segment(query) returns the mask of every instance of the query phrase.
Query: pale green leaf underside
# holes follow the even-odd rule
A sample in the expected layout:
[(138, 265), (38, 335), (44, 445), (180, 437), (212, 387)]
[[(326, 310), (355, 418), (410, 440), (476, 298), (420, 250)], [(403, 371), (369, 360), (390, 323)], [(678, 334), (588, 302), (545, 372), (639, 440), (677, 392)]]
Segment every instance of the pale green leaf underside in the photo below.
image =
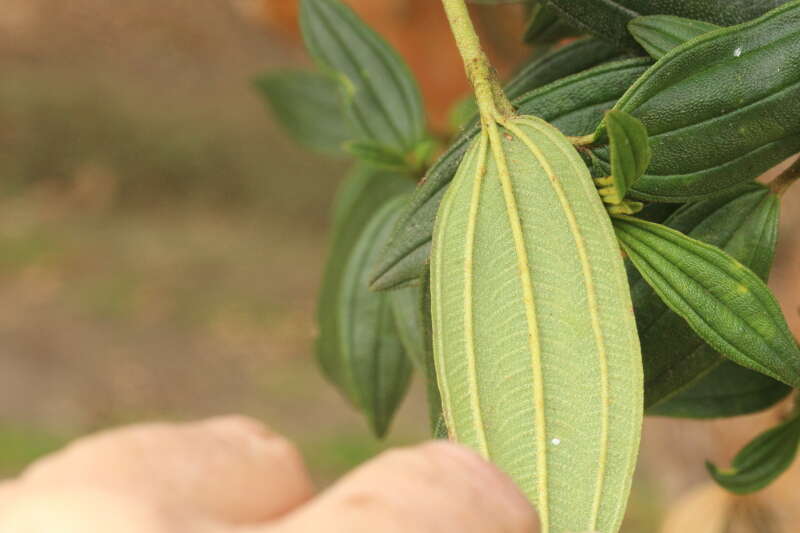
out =
[[(475, 140), (442, 202), (435, 229), (431, 269), (434, 348), (439, 382), (450, 436), (475, 448), (509, 473), (538, 507), (545, 532), (585, 531), (616, 532), (623, 515), (638, 448), (642, 411), (642, 372), (640, 354), (625, 273), (612, 228), (587, 169), (574, 149), (557, 130), (538, 118), (517, 118), (502, 133), (501, 159), (491, 153), (486, 135)], [(511, 170), (505, 187), (497, 176), (504, 159)]]

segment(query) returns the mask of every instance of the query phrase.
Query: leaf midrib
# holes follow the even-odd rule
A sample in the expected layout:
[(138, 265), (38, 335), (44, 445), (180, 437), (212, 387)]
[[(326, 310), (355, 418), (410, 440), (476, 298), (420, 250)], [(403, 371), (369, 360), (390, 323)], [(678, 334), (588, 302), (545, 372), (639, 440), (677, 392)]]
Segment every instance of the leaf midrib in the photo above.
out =
[[(601, 399), (602, 412), (601, 419), (601, 446), (593, 508), (589, 526), (590, 530), (596, 529), (597, 524), (608, 459), (609, 437), (609, 403), (610, 399), (608, 367), (608, 359), (602, 327), (600, 323), (596, 290), (585, 241), (576, 217), (558, 177), (540, 150), (523, 130), (510, 123), (507, 128), (520, 138), (531, 151), (548, 176), (551, 185), (558, 198), (572, 234), (578, 253), (587, 294), (587, 300), (600, 367)], [(550, 140), (563, 152), (561, 139), (554, 138), (551, 132), (531, 121), (524, 121), (528, 126), (533, 127)], [(577, 176), (581, 170), (576, 168), (570, 154), (565, 154)]]

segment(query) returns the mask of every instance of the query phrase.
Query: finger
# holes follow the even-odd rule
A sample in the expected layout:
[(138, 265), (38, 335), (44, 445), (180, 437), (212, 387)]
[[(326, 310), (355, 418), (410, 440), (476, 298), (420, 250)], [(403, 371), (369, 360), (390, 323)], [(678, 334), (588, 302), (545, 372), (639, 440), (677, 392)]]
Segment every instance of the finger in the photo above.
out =
[(701, 531), (711, 533), (723, 533), (727, 528), (733, 503), (735, 498), (720, 487), (714, 483), (708, 483), (696, 488), (684, 496), (675, 504), (667, 515), (660, 533), (688, 533), (696, 531)]
[(15, 486), (15, 483), (8, 481), (0, 481), (0, 511), (3, 509), (4, 502), (8, 501), (10, 497)]
[[(454, 531), (461, 533), (534, 533), (538, 530), (538, 520), (531, 506), (509, 478), (472, 452), (455, 444), (442, 442), (426, 444), (415, 448), (389, 452), (355, 471), (310, 504), (296, 511), (270, 528), (262, 529), (263, 533), (302, 533), (310, 531), (324, 531), (328, 533), (450, 533)], [(258, 533), (259, 529), (247, 529), (245, 533)]]
[(244, 417), (222, 417), (198, 423), (180, 425), (156, 424), (137, 426), (109, 432), (79, 441), (63, 451), (32, 465), (22, 477), (22, 483), (42, 486), (87, 485), (128, 494), (178, 507), (192, 508), (217, 520), (233, 523), (259, 522), (280, 516), (311, 497), (313, 491), (309, 477), (298, 452), (286, 439), (269, 431), (260, 423)]
[(70, 487), (48, 488), (16, 487), (13, 493), (9, 493), (10, 500), (6, 506), (0, 505), (0, 533), (214, 533), (220, 533), (223, 529), (212, 521), (177, 512), (173, 509), (161, 507), (132, 498), (99, 489)]

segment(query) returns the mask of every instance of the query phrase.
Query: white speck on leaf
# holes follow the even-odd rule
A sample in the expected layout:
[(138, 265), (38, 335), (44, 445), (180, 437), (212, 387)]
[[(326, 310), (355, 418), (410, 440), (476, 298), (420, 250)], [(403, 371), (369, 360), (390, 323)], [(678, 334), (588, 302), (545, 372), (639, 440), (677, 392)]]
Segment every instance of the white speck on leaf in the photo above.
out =
[(740, 57), (742, 53), (742, 49), (743, 48), (740, 47), (736, 48), (733, 55), (736, 57)]
[(559, 438), (553, 438), (551, 442), (552, 442), (552, 444), (557, 446), (558, 445), (562, 442), (561, 441)]

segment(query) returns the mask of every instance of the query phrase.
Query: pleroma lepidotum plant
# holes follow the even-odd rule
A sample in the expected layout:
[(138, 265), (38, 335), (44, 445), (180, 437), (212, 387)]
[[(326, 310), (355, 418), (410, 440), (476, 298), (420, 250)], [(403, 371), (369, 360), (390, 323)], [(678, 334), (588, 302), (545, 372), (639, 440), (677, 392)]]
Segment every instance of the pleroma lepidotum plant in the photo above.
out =
[[(416, 366), (427, 379), (432, 431), (472, 447), (509, 474), (537, 507), (543, 533), (617, 532), (624, 513), (638, 452), (643, 415), (695, 418), (731, 417), (763, 410), (785, 399), (800, 383), (800, 350), (766, 284), (775, 252), (781, 196), (800, 175), (798, 162), (765, 185), (754, 180), (800, 151), (800, 0), (664, 0), (540, 0), (526, 3), (529, 22), (524, 39), (535, 46), (536, 55), (503, 85), (483, 53), (464, 0), (442, 1), (475, 96), (455, 107), (462, 130), (444, 146), (427, 130), (418, 86), (397, 53), (339, 0), (300, 0), (303, 37), (318, 70), (272, 72), (257, 81), (280, 122), (307, 147), (356, 160), (335, 201), (332, 242), (319, 301), (317, 355), (324, 373), (365, 416), (374, 432), (384, 436)], [(793, 462), (800, 442), (800, 410), (795, 409), (781, 424), (754, 438), (724, 470), (708, 464), (709, 474), (726, 489), (742, 494), (763, 489)]]

